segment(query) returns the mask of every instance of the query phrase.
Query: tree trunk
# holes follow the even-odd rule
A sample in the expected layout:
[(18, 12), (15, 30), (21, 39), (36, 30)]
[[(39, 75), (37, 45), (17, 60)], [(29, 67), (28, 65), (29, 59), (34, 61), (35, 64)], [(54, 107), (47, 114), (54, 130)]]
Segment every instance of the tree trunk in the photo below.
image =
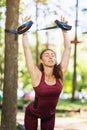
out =
[(78, 0), (76, 2), (76, 15), (75, 28), (75, 34), (74, 45), (75, 43), (74, 50), (74, 67), (73, 80), (73, 84), (72, 97), (72, 101), (76, 100), (75, 99), (75, 93), (77, 85), (77, 73), (76, 68), (77, 54), (77, 43), (79, 43), (77, 36), (77, 32), (78, 20)]
[(77, 83), (77, 76), (76, 67), (76, 63), (77, 51), (77, 46), (75, 42), (74, 45), (75, 43), (74, 48), (74, 69), (73, 76), (73, 80), (72, 84), (73, 82), (72, 86), (73, 84), (72, 95), (72, 101), (76, 100), (75, 99), (75, 94)]
[[(5, 32), (5, 61), (4, 78), (3, 95), (3, 104), (2, 109), (1, 126), (1, 130), (16, 130), (16, 120), (17, 104), (17, 90), (18, 74), (18, 39), (16, 35), (14, 34), (9, 33)], [(16, 29), (18, 25), (19, 8), (19, 0), (6, 0), (6, 26), (5, 24), (6, 29), (12, 30), (16, 30)]]

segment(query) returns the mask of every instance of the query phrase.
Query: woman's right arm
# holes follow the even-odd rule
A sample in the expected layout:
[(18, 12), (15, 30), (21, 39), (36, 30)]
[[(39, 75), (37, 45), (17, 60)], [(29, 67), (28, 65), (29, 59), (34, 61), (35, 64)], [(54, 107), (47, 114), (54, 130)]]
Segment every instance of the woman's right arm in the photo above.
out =
[(26, 31), (22, 36), (22, 40), (24, 52), (26, 62), (28, 70), (30, 74), (32, 82), (33, 87), (35, 87), (39, 84), (41, 77), (41, 72), (35, 64), (33, 60), (32, 56), (28, 43), (28, 36)]

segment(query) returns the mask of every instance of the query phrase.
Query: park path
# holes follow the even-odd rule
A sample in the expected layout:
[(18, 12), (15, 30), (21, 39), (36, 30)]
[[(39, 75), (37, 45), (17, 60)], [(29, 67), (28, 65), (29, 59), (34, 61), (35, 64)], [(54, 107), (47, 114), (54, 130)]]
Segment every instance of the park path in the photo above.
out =
[[(64, 114), (63, 117), (56, 117), (55, 125), (55, 129), (53, 130), (87, 130), (87, 113), (81, 113), (79, 114), (75, 113), (74, 115), (70, 117), (66, 117)], [(23, 124), (24, 116), (24, 112), (18, 112), (17, 117), (17, 121), (18, 123)], [(40, 130), (39, 126), (38, 129), (39, 130)], [(39, 124), (40, 126), (40, 123)]]

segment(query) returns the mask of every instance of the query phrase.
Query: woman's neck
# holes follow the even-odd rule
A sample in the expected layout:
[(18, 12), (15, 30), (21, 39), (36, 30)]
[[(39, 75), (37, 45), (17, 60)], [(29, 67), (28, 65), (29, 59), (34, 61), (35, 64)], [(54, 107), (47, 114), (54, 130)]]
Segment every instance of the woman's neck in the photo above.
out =
[(44, 79), (46, 84), (50, 85), (54, 85), (56, 82), (55, 76), (53, 74), (53, 69), (49, 68), (51, 69), (47, 68), (49, 69), (44, 69)]
[(53, 68), (46, 68), (48, 67), (44, 68), (44, 72), (45, 76), (50, 77), (54, 76), (53, 75)]

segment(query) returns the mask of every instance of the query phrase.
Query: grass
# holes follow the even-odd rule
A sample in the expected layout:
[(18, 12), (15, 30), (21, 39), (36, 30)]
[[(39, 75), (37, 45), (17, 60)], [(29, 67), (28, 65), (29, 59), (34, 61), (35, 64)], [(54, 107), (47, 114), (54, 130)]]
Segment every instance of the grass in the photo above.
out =
[(84, 100), (80, 100), (78, 99), (73, 102), (72, 103), (71, 99), (60, 99), (58, 104), (56, 108), (56, 116), (61, 117), (63, 117), (67, 116), (68, 117), (73, 116), (77, 116), (79, 113), (80, 115), (81, 109), (86, 108), (87, 110), (87, 99), (86, 101)]
[(60, 99), (58, 105), (57, 104), (57, 109), (70, 110), (74, 109), (78, 109), (83, 108), (81, 107), (87, 108), (87, 101), (85, 100), (80, 100), (78, 99), (73, 102), (72, 103), (71, 99)]

